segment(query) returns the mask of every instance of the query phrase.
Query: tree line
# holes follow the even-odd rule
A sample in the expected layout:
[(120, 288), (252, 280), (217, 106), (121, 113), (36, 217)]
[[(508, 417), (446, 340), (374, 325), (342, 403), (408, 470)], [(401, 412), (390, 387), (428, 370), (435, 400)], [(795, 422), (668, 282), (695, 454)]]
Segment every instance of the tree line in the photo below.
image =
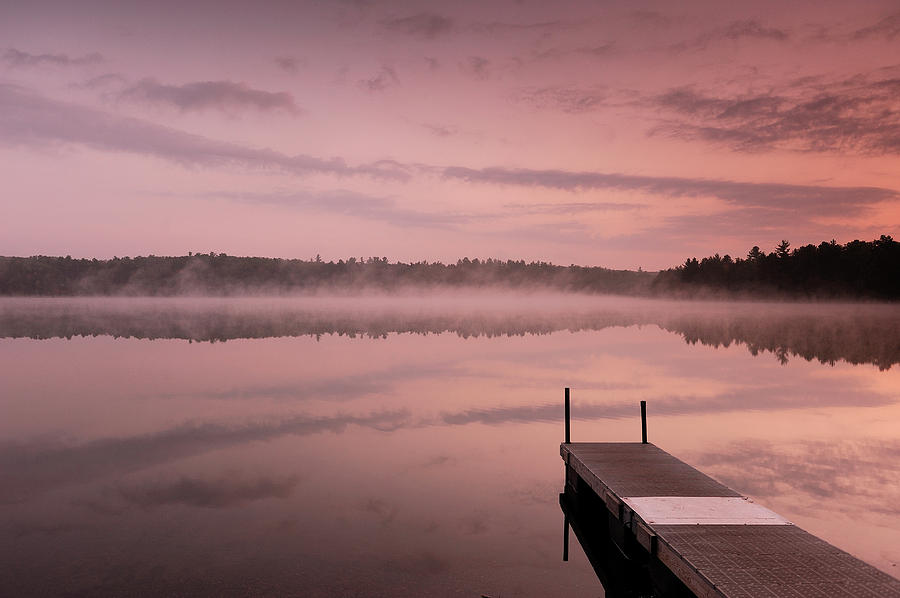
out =
[(625, 294), (647, 291), (654, 276), (643, 272), (571, 265), (567, 267), (548, 263), (490, 259), (482, 260), (465, 258), (449, 265), (440, 262), (390, 263), (385, 256), (325, 262), (319, 257), (309, 260), (230, 256), (223, 253), (210, 252), (173, 257), (116, 257), (106, 260), (40, 256), (26, 257), (0, 257), (0, 295), (31, 295), (54, 296), (97, 295), (169, 296), (185, 294), (230, 295), (266, 293), (277, 294), (329, 291), (366, 290), (394, 291), (404, 288), (474, 287), (541, 288), (573, 292), (614, 293)]
[(803, 298), (862, 298), (894, 300), (900, 298), (900, 244), (890, 236), (884, 235), (870, 242), (855, 240), (842, 245), (833, 241), (806, 245), (792, 249), (789, 241), (784, 240), (769, 254), (754, 245), (745, 258), (715, 255), (701, 259), (689, 258), (680, 266), (659, 272), (652, 285), (654, 291), (663, 293), (698, 292), (722, 292), (733, 295), (741, 294)]
[(842, 245), (834, 241), (794, 248), (785, 239), (769, 254), (755, 245), (745, 258), (715, 255), (701, 259), (689, 258), (680, 266), (655, 273), (571, 265), (563, 266), (537, 261), (462, 258), (454, 263), (431, 262), (391, 263), (384, 256), (323, 262), (320, 256), (309, 260), (230, 256), (213, 252), (171, 257), (152, 256), (115, 258), (106, 260), (43, 256), (21, 257), (0, 257), (0, 296), (64, 296), (119, 295), (144, 296), (272, 294), (382, 290), (394, 291), (406, 288), (454, 288), (491, 287), (650, 296), (731, 296), (838, 299), (843, 298), (900, 299), (900, 243), (884, 235), (870, 242), (855, 240)]

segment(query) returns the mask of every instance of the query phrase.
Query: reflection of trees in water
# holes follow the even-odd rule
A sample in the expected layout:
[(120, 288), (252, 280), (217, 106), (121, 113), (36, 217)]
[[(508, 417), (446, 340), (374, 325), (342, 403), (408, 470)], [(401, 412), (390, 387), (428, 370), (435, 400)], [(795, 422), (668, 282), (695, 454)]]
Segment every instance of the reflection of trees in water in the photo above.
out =
[(884, 370), (900, 362), (900, 309), (885, 305), (815, 306), (792, 304), (661, 303), (641, 302), (603, 309), (579, 308), (555, 311), (510, 308), (507, 312), (500, 309), (401, 309), (388, 307), (363, 309), (316, 307), (296, 305), (256, 306), (252, 304), (137, 302), (64, 302), (43, 303), (29, 301), (0, 304), (0, 337), (41, 339), (104, 336), (149, 339), (177, 339), (212, 342), (235, 339), (334, 335), (380, 339), (392, 334), (458, 334), (461, 338), (540, 335), (561, 331), (586, 331), (617, 327), (654, 325), (683, 337), (686, 343), (720, 347), (742, 344), (754, 355), (770, 351), (783, 365), (796, 356), (830, 365), (840, 360), (853, 364), (870, 363)]
[(704, 317), (674, 317), (660, 326), (680, 335), (690, 344), (698, 342), (716, 347), (743, 343), (753, 355), (771, 351), (783, 365), (792, 357), (800, 357), (808, 361), (815, 360), (828, 365), (841, 360), (853, 364), (874, 364), (884, 371), (900, 361), (900, 310), (874, 309), (871, 313), (841, 314), (826, 313), (820, 316), (777, 315), (773, 317), (757, 317), (752, 315)]

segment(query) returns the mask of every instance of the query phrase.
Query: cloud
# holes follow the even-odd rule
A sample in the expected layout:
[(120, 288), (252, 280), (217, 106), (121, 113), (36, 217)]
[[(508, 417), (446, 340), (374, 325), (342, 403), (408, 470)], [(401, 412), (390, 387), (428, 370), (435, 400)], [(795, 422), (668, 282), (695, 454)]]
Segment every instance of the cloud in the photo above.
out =
[(609, 189), (624, 191), (636, 191), (667, 197), (714, 197), (738, 207), (763, 207), (795, 211), (806, 209), (822, 214), (847, 214), (879, 202), (898, 199), (900, 193), (894, 190), (876, 187), (836, 187), (771, 183), (754, 183), (723, 180), (673, 177), (660, 177), (584, 171), (517, 169), (495, 167), (479, 169), (453, 166), (438, 171), (443, 177), (476, 183), (532, 187), (543, 187), (566, 190)]
[(649, 103), (673, 116), (651, 130), (650, 135), (662, 135), (685, 140), (700, 140), (727, 146), (735, 151), (756, 152), (780, 149), (803, 151), (889, 155), (900, 154), (900, 112), (895, 101), (900, 91), (900, 78), (872, 78), (859, 76), (830, 83), (822, 83), (817, 79), (810, 79), (779, 91), (726, 97), (703, 93), (692, 88), (672, 89), (651, 99)]
[(497, 21), (489, 22), (475, 23), (471, 25), (471, 30), (481, 33), (492, 35), (508, 33), (529, 32), (538, 32), (544, 35), (549, 35), (558, 32), (566, 31), (578, 26), (576, 23), (557, 21), (549, 21), (530, 23), (514, 23)]
[(127, 78), (118, 73), (107, 73), (89, 79), (79, 86), (88, 89), (102, 89), (117, 86), (123, 86), (127, 84)]
[(608, 56), (614, 53), (615, 49), (615, 43), (610, 42), (591, 46), (580, 46), (572, 48), (556, 47), (548, 48), (535, 53), (534, 58), (540, 60), (557, 59), (572, 55), (579, 55), (598, 58)]
[(513, 98), (517, 101), (528, 104), (538, 109), (546, 109), (557, 110), (572, 114), (578, 114), (592, 111), (602, 107), (607, 99), (606, 93), (603, 89), (595, 88), (591, 89), (574, 87), (551, 86), (547, 87), (539, 87), (525, 88), (519, 91)]
[(451, 125), (446, 125), (428, 124), (426, 123), (421, 126), (435, 136), (443, 138), (453, 136), (458, 134), (460, 130), (456, 127)]
[(286, 72), (291, 73), (295, 73), (299, 71), (300, 67), (306, 66), (306, 60), (290, 56), (277, 56), (273, 60), (277, 67)]
[(882, 19), (873, 25), (859, 29), (853, 33), (852, 38), (857, 40), (878, 37), (891, 41), (900, 36), (900, 13), (896, 13), (888, 16)]
[(381, 221), (398, 227), (417, 226), (437, 228), (452, 228), (471, 220), (472, 216), (456, 213), (427, 212), (400, 207), (391, 199), (345, 190), (313, 191), (290, 193), (255, 193), (227, 192), (207, 194), (208, 197), (216, 197), (248, 203), (270, 204), (336, 213), (368, 220)]
[(399, 85), (400, 82), (395, 70), (389, 66), (382, 66), (380, 70), (372, 77), (368, 79), (363, 79), (358, 82), (359, 86), (371, 92), (379, 92), (391, 87)]
[(120, 498), (126, 502), (146, 509), (172, 505), (182, 505), (207, 508), (221, 508), (234, 506), (257, 500), (272, 498), (288, 498), (300, 480), (297, 476), (245, 479), (238, 476), (231, 475), (217, 479), (207, 479), (185, 476), (173, 481), (156, 481), (127, 486), (120, 486), (117, 491)]
[(383, 27), (390, 32), (430, 39), (453, 32), (454, 26), (453, 19), (434, 13), (420, 13), (415, 15), (381, 21)]
[(632, 211), (647, 208), (646, 204), (598, 201), (594, 202), (587, 201), (583, 202), (543, 203), (515, 203), (505, 204), (504, 208), (515, 210), (523, 214), (552, 214), (556, 215), (569, 214), (580, 214), (594, 212), (621, 211)]
[(0, 143), (8, 146), (26, 145), (39, 146), (54, 143), (77, 144), (96, 150), (147, 155), (188, 166), (223, 167), (239, 166), (252, 169), (281, 171), (299, 175), (318, 173), (342, 176), (361, 175), (407, 181), (410, 175), (399, 164), (387, 161), (351, 166), (338, 158), (324, 159), (306, 155), (289, 155), (270, 149), (258, 149), (216, 140), (138, 119), (122, 117), (90, 108), (50, 99), (7, 84), (0, 84)]
[(490, 76), (490, 68), (491, 62), (486, 58), (479, 56), (470, 56), (464, 61), (460, 63), (460, 69), (465, 73), (479, 80), (487, 80)]
[(405, 410), (378, 412), (360, 416), (340, 415), (319, 417), (304, 415), (289, 416), (276, 420), (255, 420), (236, 423), (205, 421), (188, 423), (144, 435), (104, 438), (79, 444), (39, 443), (24, 444), (8, 442), (0, 444), (0, 503), (20, 502), (35, 494), (57, 487), (109, 476), (119, 475), (222, 448), (290, 435), (302, 436), (326, 432), (340, 433), (349, 426), (359, 426), (382, 430), (392, 430), (408, 424), (409, 413)]
[(153, 79), (146, 78), (123, 90), (119, 95), (120, 99), (145, 102), (151, 104), (175, 107), (183, 112), (198, 111), (210, 109), (231, 112), (249, 108), (261, 111), (281, 111), (297, 116), (301, 111), (296, 105), (291, 94), (284, 92), (270, 92), (251, 88), (244, 83), (228, 81), (204, 81), (175, 85), (162, 84)]
[(633, 21), (641, 25), (660, 27), (665, 27), (673, 24), (676, 20), (671, 16), (658, 11), (650, 10), (634, 10), (629, 13), (628, 17)]
[(702, 33), (695, 38), (672, 45), (669, 50), (678, 52), (692, 50), (704, 50), (711, 44), (722, 41), (730, 41), (735, 42), (743, 39), (764, 40), (783, 42), (790, 39), (791, 34), (788, 30), (765, 26), (761, 22), (751, 19), (733, 21), (724, 26), (708, 30)]
[(54, 54), (47, 53), (39, 54), (33, 54), (13, 48), (8, 48), (2, 57), (3, 61), (14, 67), (28, 67), (45, 66), (43, 65), (66, 67), (88, 65), (101, 63), (105, 60), (102, 55), (96, 52), (78, 57), (70, 57), (69, 55), (60, 53)]

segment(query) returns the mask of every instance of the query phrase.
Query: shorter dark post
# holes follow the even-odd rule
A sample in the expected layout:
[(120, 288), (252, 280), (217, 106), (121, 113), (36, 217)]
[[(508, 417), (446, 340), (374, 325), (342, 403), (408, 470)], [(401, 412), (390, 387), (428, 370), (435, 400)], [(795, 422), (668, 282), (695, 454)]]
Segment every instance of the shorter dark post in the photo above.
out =
[(646, 409), (646, 400), (640, 401), (641, 413), (642, 435), (642, 443), (647, 445), (647, 432)]
[(568, 386), (565, 389), (565, 443), (568, 444), (570, 443), (570, 390)]
[(564, 515), (564, 532), (563, 555), (563, 561), (566, 562), (568, 561), (569, 531), (569, 522), (568, 515)]

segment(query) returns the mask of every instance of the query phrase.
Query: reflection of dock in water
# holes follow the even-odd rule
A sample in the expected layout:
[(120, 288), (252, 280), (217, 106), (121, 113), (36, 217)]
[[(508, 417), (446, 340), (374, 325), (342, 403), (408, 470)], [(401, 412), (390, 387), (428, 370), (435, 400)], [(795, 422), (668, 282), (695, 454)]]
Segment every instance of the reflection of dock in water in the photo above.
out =
[(638, 443), (562, 443), (560, 453), (567, 466), (565, 492), (560, 495), (561, 507), (610, 597), (691, 596), (727, 598), (900, 597), (900, 581), (814, 536), (653, 445)]

